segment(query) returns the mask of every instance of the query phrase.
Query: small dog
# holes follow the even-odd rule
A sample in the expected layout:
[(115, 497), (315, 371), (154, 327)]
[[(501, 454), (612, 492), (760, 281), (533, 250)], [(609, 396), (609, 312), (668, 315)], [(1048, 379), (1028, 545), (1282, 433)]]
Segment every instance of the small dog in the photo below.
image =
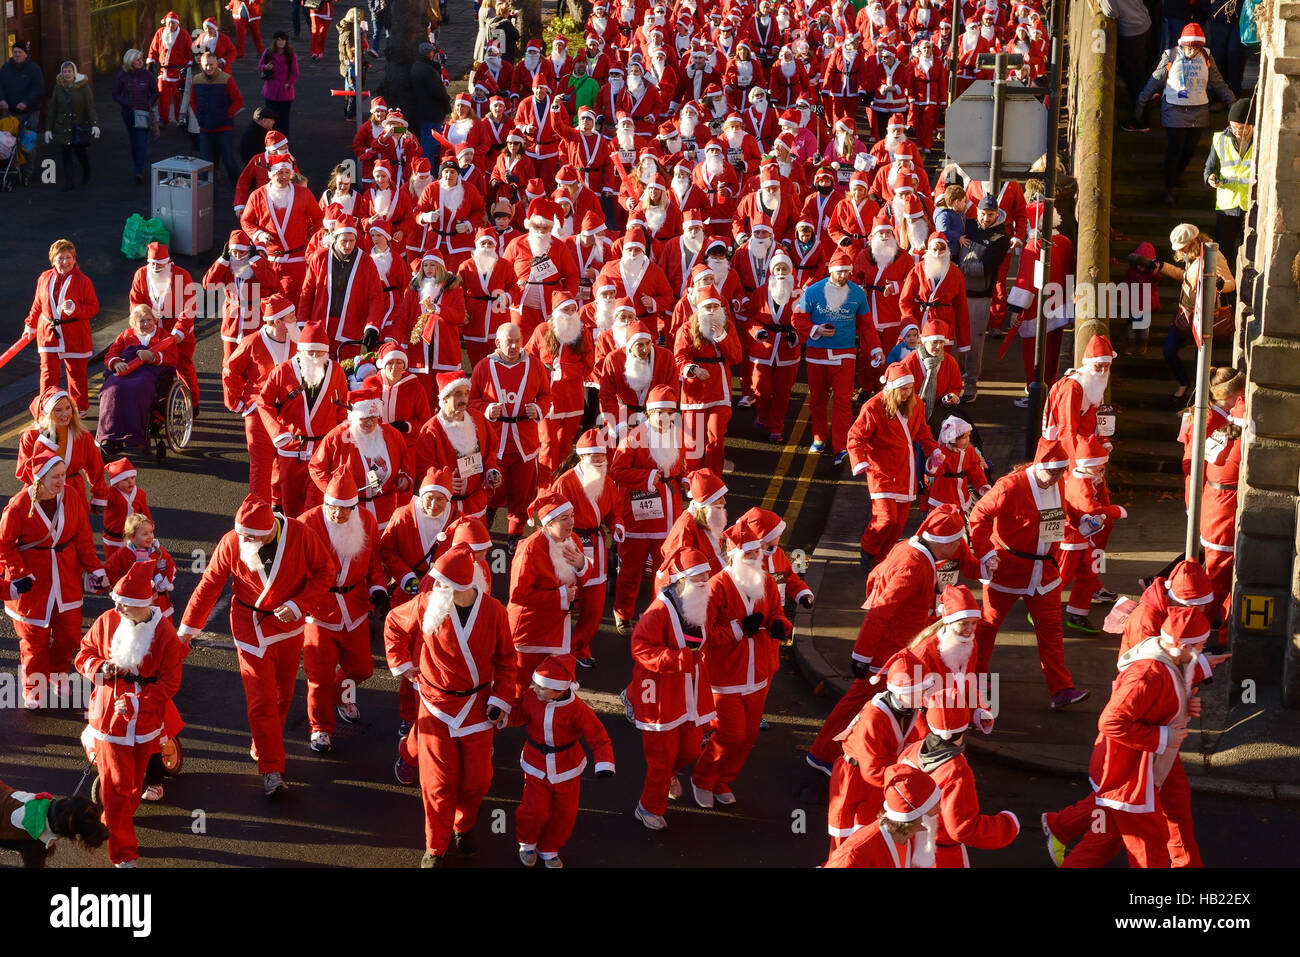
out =
[[(102, 845), (110, 833), (101, 820), (102, 808), (83, 797), (54, 798), (47, 794), (36, 795), (17, 791), (0, 780), (0, 848), (18, 851), (26, 868), (44, 868), (47, 857), (54, 851), (58, 837), (65, 837), (93, 850)], [(24, 816), (28, 803), (46, 802), (44, 833), (39, 837), (32, 837), (25, 825)]]

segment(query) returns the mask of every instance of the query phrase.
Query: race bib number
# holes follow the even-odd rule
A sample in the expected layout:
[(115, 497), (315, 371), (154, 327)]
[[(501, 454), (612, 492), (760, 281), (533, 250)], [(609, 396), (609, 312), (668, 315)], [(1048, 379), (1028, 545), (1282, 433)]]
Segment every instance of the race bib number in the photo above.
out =
[(958, 584), (960, 575), (960, 565), (958, 561), (954, 560), (948, 560), (939, 564), (936, 569), (937, 573), (937, 579), (940, 590), (948, 586), (953, 586)]
[(1102, 437), (1110, 437), (1115, 434), (1116, 420), (1114, 411), (1112, 406), (1107, 405), (1102, 407), (1098, 410), (1097, 419), (1097, 434)]
[(583, 553), (590, 565), (594, 565), (595, 561), (595, 555), (594, 540), (591, 536), (581, 535), (579, 537), (582, 544)]
[(477, 451), (457, 458), (457, 469), (460, 477), (468, 479), (483, 473), (482, 453)]
[(1222, 432), (1216, 431), (1207, 438), (1204, 450), (1204, 455), (1205, 461), (1211, 464), (1219, 464), (1223, 454), (1227, 447), (1227, 443)]
[(1049, 545), (1063, 541), (1065, 534), (1066, 517), (1064, 507), (1040, 509), (1039, 534), (1039, 543), (1040, 547)]
[(851, 177), (853, 171), (849, 168), (841, 166), (836, 172), (837, 179), (840, 184), (849, 184)]
[(636, 156), (636, 150), (628, 150), (621, 149), (617, 150), (619, 161), (625, 169), (630, 167), (634, 163)]
[(630, 496), (630, 503), (632, 516), (635, 521), (653, 521), (662, 520), (665, 516), (661, 497), (659, 491), (633, 491)]
[(530, 262), (530, 282), (542, 282), (558, 276), (558, 268), (548, 255), (534, 257)]
[(729, 164), (736, 166), (742, 162), (743, 158), (743, 151), (739, 148), (728, 148), (727, 153), (727, 159)]

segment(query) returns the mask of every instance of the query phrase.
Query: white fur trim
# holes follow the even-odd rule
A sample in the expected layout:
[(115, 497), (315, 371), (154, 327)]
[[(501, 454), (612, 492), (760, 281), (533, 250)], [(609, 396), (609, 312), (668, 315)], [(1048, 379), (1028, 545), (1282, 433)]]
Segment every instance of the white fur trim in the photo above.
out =
[(439, 399), (445, 398), (447, 394), (462, 386), (467, 387), (471, 387), (471, 382), (469, 378), (461, 376), (440, 389), (438, 395)]

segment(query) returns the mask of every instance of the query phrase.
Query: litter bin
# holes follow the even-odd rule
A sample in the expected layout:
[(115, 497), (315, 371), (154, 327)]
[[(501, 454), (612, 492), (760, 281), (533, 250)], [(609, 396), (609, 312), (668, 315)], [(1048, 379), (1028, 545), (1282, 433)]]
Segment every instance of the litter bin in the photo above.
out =
[(213, 247), (213, 203), (214, 197), (213, 164), (195, 157), (177, 156), (154, 163), (152, 167), (152, 215), (164, 223), (170, 232), (172, 253), (194, 255), (208, 251)]

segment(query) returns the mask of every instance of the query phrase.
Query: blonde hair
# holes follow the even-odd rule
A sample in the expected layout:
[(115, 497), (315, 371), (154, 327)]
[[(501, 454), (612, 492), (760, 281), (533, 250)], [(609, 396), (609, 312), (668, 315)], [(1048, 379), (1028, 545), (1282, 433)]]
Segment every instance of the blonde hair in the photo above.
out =
[[(72, 443), (81, 432), (85, 431), (78, 409), (69, 396), (62, 396), (58, 401), (68, 401), (71, 407), (71, 416), (67, 429), (70, 449)], [(57, 431), (48, 413), (44, 413), (38, 421), (38, 428), (41, 433), (57, 443)]]
[(152, 307), (146, 303), (141, 303), (131, 309), (128, 318), (129, 324), (134, 328), (138, 319), (148, 316), (152, 319)]
[(134, 512), (125, 519), (123, 530), (123, 536), (124, 540), (128, 540), (134, 537), (140, 526), (146, 523), (156, 526), (148, 514), (140, 512)]
[(74, 244), (70, 241), (66, 239), (58, 239), (50, 246), (48, 256), (49, 262), (53, 265), (56, 258), (59, 254), (65, 251), (70, 252), (75, 258), (76, 254), (76, 250)]

